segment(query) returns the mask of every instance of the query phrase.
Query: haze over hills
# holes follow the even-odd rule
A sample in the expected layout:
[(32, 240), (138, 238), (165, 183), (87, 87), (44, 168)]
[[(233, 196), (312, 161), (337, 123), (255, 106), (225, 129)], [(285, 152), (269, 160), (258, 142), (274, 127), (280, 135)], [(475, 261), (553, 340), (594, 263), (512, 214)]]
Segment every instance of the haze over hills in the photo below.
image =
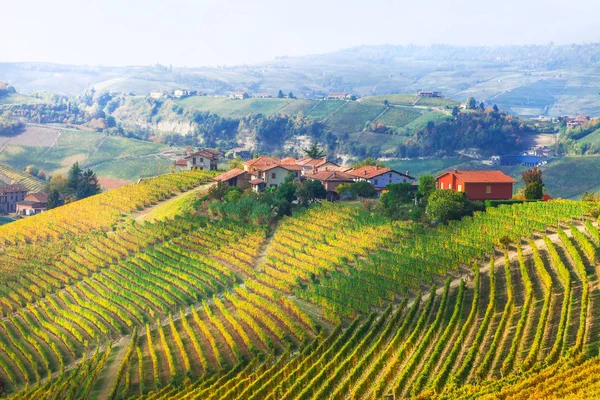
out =
[(226, 94), (232, 91), (265, 92), (274, 95), (281, 89), (286, 93), (291, 91), (301, 98), (318, 98), (330, 92), (349, 92), (361, 96), (397, 93), (413, 93), (419, 90), (435, 90), (454, 100), (463, 101), (471, 95), (489, 105), (496, 104), (505, 111), (522, 116), (600, 115), (600, 44), (593, 43), (578, 45), (553, 45), (470, 47), (443, 45), (421, 46), (402, 46), (390, 45), (354, 47), (330, 53), (297, 57), (281, 57), (267, 62), (251, 65), (185, 68), (174, 66), (145, 66), (115, 67), (62, 65), (43, 63), (0, 63), (0, 77), (25, 93), (43, 90), (72, 95), (93, 87), (98, 91), (132, 92), (139, 95), (146, 95), (152, 90), (172, 90), (178, 88), (197, 90), (209, 94)]

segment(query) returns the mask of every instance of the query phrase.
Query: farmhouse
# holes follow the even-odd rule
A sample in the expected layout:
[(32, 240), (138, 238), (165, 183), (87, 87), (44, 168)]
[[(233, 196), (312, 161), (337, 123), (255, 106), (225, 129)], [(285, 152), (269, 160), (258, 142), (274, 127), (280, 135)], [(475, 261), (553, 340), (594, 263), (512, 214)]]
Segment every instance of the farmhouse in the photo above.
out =
[(286, 177), (291, 173), (293, 174), (296, 180), (299, 180), (301, 175), (302, 167), (293, 163), (282, 163), (280, 159), (262, 156), (244, 163), (244, 169), (250, 176), (250, 184), (253, 190), (259, 192), (263, 191), (266, 187), (277, 187), (284, 182)]
[(338, 167), (338, 164), (328, 161), (326, 157), (322, 158), (318, 158), (304, 157), (304, 158), (297, 160), (296, 164), (302, 167), (302, 175), (311, 174), (318, 171), (328, 167)]
[(154, 90), (150, 92), (149, 96), (154, 99), (160, 99), (164, 97), (165, 97), (165, 93), (162, 91), (161, 91)]
[(249, 98), (249, 96), (247, 92), (231, 92), (228, 97), (232, 100), (241, 100)]
[(335, 100), (354, 100), (355, 98), (355, 96), (349, 93), (339, 93), (333, 92), (335, 93), (328, 93), (326, 99)]
[(182, 98), (190, 95), (192, 93), (188, 90), (184, 89), (175, 89), (173, 92), (173, 96), (176, 98)]
[(28, 189), (24, 186), (20, 184), (12, 184), (8, 185), (4, 185), (0, 186), (0, 212), (7, 213), (11, 213), (16, 212), (17, 208), (17, 203), (23, 201), (27, 195)]
[(320, 180), (327, 191), (327, 201), (336, 201), (340, 199), (340, 195), (336, 192), (336, 188), (340, 185), (346, 183), (354, 183), (354, 176), (344, 172), (322, 170), (305, 176), (307, 180), (308, 179), (313, 180)]
[(203, 170), (217, 170), (217, 166), (221, 153), (213, 150), (207, 149), (203, 149), (189, 154), (185, 157), (176, 161), (175, 165), (178, 170), (190, 170), (194, 169)]
[(436, 178), (437, 185), (437, 189), (448, 189), (460, 192), (464, 192), (466, 197), (470, 200), (507, 200), (512, 197), (513, 185), (516, 181), (511, 177), (498, 170), (492, 171), (459, 171), (455, 170), (442, 174)]
[(273, 96), (267, 93), (257, 93), (252, 97), (257, 98), (272, 98)]
[(439, 98), (443, 97), (441, 94), (441, 93), (434, 91), (418, 91), (416, 96), (423, 97)]
[(237, 168), (226, 172), (214, 178), (215, 181), (224, 183), (230, 186), (235, 186), (240, 188), (243, 190), (250, 188), (250, 184), (251, 178), (250, 174), (242, 169)]
[(409, 172), (403, 173), (398, 172), (392, 169), (378, 166), (364, 166), (354, 170), (348, 171), (349, 174), (353, 176), (355, 181), (369, 181), (378, 192), (380, 192), (385, 189), (388, 184), (405, 183), (409, 183), (413, 184), (415, 182), (415, 178), (409, 175)]
[(16, 213), (29, 216), (43, 212), (47, 210), (48, 195), (44, 192), (39, 192), (35, 193), (32, 193), (26, 196), (23, 201), (17, 202), (16, 207)]

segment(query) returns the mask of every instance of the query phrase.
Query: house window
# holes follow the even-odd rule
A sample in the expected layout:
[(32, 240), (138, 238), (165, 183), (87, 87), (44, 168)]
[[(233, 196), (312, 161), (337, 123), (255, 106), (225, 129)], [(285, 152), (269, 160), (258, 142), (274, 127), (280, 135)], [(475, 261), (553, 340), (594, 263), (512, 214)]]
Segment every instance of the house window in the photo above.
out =
[(276, 173), (271, 173), (271, 177), (272, 179), (276, 179)]
[(196, 165), (196, 159), (194, 156), (192, 159), (192, 164), (195, 165)]
[(200, 162), (203, 163), (204, 162), (203, 158), (200, 158)]
[(297, 177), (298, 177), (298, 172), (296, 172), (298, 171), (294, 172), (294, 176)]
[(392, 174), (390, 172), (389, 176), (390, 180), (392, 178)]
[(492, 190), (492, 189), (491, 185), (487, 185), (486, 188), (486, 194), (491, 194)]
[(449, 183), (448, 185), (448, 189), (452, 189), (452, 183)]
[(444, 189), (444, 183), (442, 182), (440, 182), (440, 189)]
[(458, 184), (458, 191), (461, 192), (462, 192), (462, 185), (460, 184)]
[(375, 179), (374, 182), (375, 185), (379, 184), (378, 183), (378, 179)]

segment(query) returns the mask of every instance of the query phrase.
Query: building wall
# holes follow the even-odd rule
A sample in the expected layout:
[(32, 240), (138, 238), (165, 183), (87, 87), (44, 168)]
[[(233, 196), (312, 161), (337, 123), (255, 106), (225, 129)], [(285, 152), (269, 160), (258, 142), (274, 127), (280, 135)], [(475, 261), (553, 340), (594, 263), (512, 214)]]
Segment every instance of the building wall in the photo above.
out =
[(16, 192), (14, 193), (7, 193), (0, 196), (0, 212), (11, 213), (16, 212), (16, 203), (24, 200), (28, 192)]
[[(188, 169), (191, 169), (195, 167), (198, 169), (207, 170), (216, 170), (216, 160), (211, 163), (211, 159), (201, 156), (194, 156), (187, 159), (188, 161)], [(195, 159), (195, 164), (194, 162)]]
[[(377, 189), (384, 189), (388, 184), (407, 183), (413, 183), (414, 180), (408, 178), (395, 172), (390, 172), (375, 177), (367, 180)], [(366, 179), (358, 178), (358, 180), (364, 180)]]
[[(280, 167), (276, 167), (260, 173), (259, 177), (265, 181), (267, 187), (274, 186), (278, 186), (284, 182), (290, 171)], [(273, 174), (275, 174), (275, 178), (273, 178)]]
[(458, 180), (453, 174), (448, 174), (441, 177), (437, 180), (437, 189), (451, 189), (456, 191), (465, 192), (465, 185), (462, 181)]
[[(466, 197), (471, 200), (507, 200), (512, 198), (513, 187), (513, 183), (468, 183), (466, 186)], [(490, 193), (487, 192), (489, 187)]]

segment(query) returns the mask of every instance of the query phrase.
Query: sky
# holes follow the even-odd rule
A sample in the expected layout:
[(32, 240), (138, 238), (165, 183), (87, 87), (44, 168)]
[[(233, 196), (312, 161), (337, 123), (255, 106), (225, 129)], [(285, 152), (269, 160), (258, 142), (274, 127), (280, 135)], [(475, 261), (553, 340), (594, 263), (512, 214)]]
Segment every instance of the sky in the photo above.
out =
[(408, 44), (427, 45), (440, 43), (462, 45), (546, 44), (552, 41), (557, 44), (600, 42), (598, 19), (600, 8), (599, 0), (349, 0), (101, 0), (0, 0), (0, 62), (51, 62), (65, 64), (114, 66), (163, 64), (183, 67), (250, 64), (270, 60), (278, 56), (295, 56), (324, 53), (359, 45)]

